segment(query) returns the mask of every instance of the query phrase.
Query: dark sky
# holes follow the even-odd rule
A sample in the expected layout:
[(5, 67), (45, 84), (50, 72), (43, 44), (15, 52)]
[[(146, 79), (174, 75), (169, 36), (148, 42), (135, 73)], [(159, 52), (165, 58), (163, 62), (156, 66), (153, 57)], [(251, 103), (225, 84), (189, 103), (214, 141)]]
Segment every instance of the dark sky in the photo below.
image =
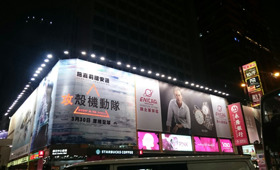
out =
[[(67, 4), (67, 1), (59, 1), (58, 5), (56, 1), (24, 1), (17, 0), (19, 1), (0, 1), (0, 54), (1, 58), (0, 77), (1, 84), (0, 93), (1, 98), (0, 99), (0, 129), (8, 129), (8, 116), (4, 116), (8, 108), (17, 97), (24, 87), (29, 81), (34, 72), (42, 62), (51, 46), (49, 45), (55, 46), (55, 42), (51, 42), (53, 36), (59, 36), (56, 34), (51, 34), (51, 33), (63, 28), (59, 23), (64, 19), (56, 15), (57, 11), (65, 4)], [(275, 1), (266, 1), (260, 1), (263, 7), (263, 11), (259, 11), (268, 26), (267, 28), (270, 34), (271, 47), (277, 58), (279, 58), (280, 54), (280, 33), (279, 18), (280, 16), (279, 7)], [(31, 89), (26, 94), (31, 94)], [(20, 102), (27, 98), (25, 96)], [(36, 84), (32, 87), (36, 89)], [(35, 19), (31, 18), (35, 15)], [(15, 107), (18, 108), (19, 104)]]

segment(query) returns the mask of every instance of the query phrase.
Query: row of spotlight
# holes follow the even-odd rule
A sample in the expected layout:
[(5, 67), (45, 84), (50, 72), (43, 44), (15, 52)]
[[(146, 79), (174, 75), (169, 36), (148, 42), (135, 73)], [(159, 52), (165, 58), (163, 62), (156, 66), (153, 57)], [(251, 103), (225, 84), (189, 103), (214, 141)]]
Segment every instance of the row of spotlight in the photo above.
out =
[(4, 115), (7, 116), (10, 112), (15, 106), (22, 97), (30, 87), (31, 85), (31, 81), (35, 81), (36, 79), (43, 70), (45, 66), (46, 67), (49, 62), (53, 57), (52, 54), (48, 54), (41, 65), (40, 65), (34, 73), (29, 82), (25, 85), (23, 90), (21, 92), (17, 97), (16, 99), (8, 109)]
[[(208, 91), (220, 94), (221, 95), (229, 96), (229, 94), (227, 93), (216, 90), (210, 89), (212, 88), (204, 87), (204, 86), (193, 83), (191, 83), (187, 81), (185, 81), (184, 84), (189, 85), (189, 86), (199, 88), (199, 89)], [(173, 77), (173, 79), (171, 76), (167, 76), (163, 74), (157, 73), (155, 73), (156, 78), (157, 77), (166, 78), (169, 80), (177, 81), (177, 78)], [(139, 68), (140, 72), (144, 73), (146, 71), (150, 76), (153, 72), (151, 70), (147, 70), (147, 71), (143, 68)], [(137, 70), (137, 68), (136, 66), (132, 66), (129, 64), (125, 64), (125, 67), (128, 69), (132, 68), (133, 70)], [(87, 52), (85, 51), (81, 51), (81, 55), (86, 56), (87, 56)], [(117, 61), (116, 63), (118, 66), (122, 66), (123, 65), (121, 61)], [(91, 53), (90, 56), (92, 58), (97, 58), (97, 56), (93, 53)], [(99, 59), (102, 61), (104, 61), (106, 60), (104, 56), (101, 56)], [(69, 53), (68, 51), (64, 51), (64, 54), (68, 55)]]
[[(201, 90), (205, 90), (207, 91), (216, 93), (222, 95), (229, 96), (229, 94), (227, 93), (216, 90), (200, 85), (186, 81), (185, 80), (184, 84), (189, 86), (197, 88)], [(38, 76), (43, 70), (43, 69), (47, 64), (53, 57), (52, 54), (48, 54), (43, 63), (38, 68), (35, 72), (30, 80), (33, 81), (35, 81)], [(30, 86), (31, 82), (29, 82), (24, 88), (17, 98), (9, 108), (5, 114), (5, 116), (7, 116), (13, 108), (18, 102), (18, 101), (24, 94), (27, 89), (31, 87)], [(125, 67), (128, 69), (132, 69), (135, 71), (139, 70), (140, 72), (145, 73), (145, 71), (148, 75), (152, 75), (153, 73), (152, 70), (146, 70), (143, 68), (138, 69), (136, 66), (133, 66), (129, 64), (125, 64)], [(157, 72), (153, 74), (155, 75), (155, 76), (161, 78), (166, 78), (169, 80), (176, 82), (177, 80), (177, 78), (169, 76), (164, 75), (166, 74), (161, 74)], [(98, 58), (105, 63), (106, 60), (107, 59), (103, 56), (102, 56)], [(86, 51), (81, 51), (81, 55), (83, 56), (87, 56), (88, 55)], [(97, 56), (93, 53), (92, 52), (89, 56), (92, 58), (97, 58)], [(117, 61), (116, 63), (118, 66), (122, 66), (123, 65), (121, 61)], [(70, 55), (69, 51), (64, 51), (63, 53), (66, 55)], [(109, 60), (109, 61), (113, 62), (110, 60)]]

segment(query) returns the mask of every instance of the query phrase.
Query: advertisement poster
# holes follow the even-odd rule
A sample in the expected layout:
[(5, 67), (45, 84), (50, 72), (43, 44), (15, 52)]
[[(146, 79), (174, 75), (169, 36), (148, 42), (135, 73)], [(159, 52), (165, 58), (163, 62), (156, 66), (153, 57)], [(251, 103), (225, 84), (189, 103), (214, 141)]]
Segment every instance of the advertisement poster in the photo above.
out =
[(197, 92), (186, 88), (180, 88), (166, 83), (160, 82), (160, 96), (161, 100), (162, 120), (163, 131), (178, 134), (187, 135), (191, 135), (208, 136), (215, 137), (217, 136), (216, 129), (214, 122), (214, 118), (210, 95), (201, 92)]
[(135, 75), (136, 96), (137, 112), (137, 129), (139, 130), (158, 131), (162, 131), (162, 125), (161, 110), (159, 88), (159, 84), (157, 80)]
[(250, 92), (249, 95), (249, 96), (252, 102), (252, 107), (259, 105), (261, 101), (261, 97), (263, 96), (263, 92), (261, 90), (259, 91)]
[(243, 154), (248, 155), (250, 155), (255, 156), (256, 154), (255, 148), (254, 145), (246, 145), (242, 146), (242, 148)]
[(178, 135), (168, 134), (163, 134), (161, 135), (162, 139), (162, 149), (168, 151), (193, 151), (192, 142), (191, 136)]
[(248, 144), (248, 140), (245, 126), (243, 117), (242, 112), (241, 104), (239, 103), (235, 103), (227, 106), (229, 107), (228, 108), (230, 116), (232, 129), (234, 135), (235, 145), (238, 146), (244, 145)]
[(49, 74), (40, 82), (38, 89), (37, 101), (36, 108), (36, 112), (34, 120), (33, 134), (32, 136), (31, 151), (41, 149), (41, 148), (50, 144), (52, 129), (52, 125), (54, 109), (55, 101), (56, 84), (57, 76), (57, 71), (59, 63), (58, 62), (53, 68)]
[(232, 143), (230, 139), (220, 139), (221, 152), (226, 153), (233, 153), (234, 152), (233, 149)]
[(216, 138), (199, 137), (195, 136), (194, 135), (194, 139), (195, 151), (198, 152), (219, 152), (218, 142)]
[(260, 143), (260, 139), (258, 133), (257, 127), (256, 126), (256, 122), (254, 116), (255, 113), (258, 113), (257, 109), (255, 109), (251, 107), (246, 106), (242, 106), (243, 108), (244, 115), (247, 129), (248, 134), (250, 143), (253, 143), (257, 141)]
[(33, 127), (34, 116), (35, 112), (35, 108), (36, 100), (37, 90), (35, 90), (20, 107), (13, 116), (13, 120), (17, 120), (15, 122), (15, 127), (12, 144), (10, 159), (14, 159), (30, 152), (30, 146), (31, 138)]
[(72, 59), (70, 60), (61, 60), (58, 76), (55, 109), (53, 126), (52, 139), (52, 143), (87, 143), (97, 145), (112, 145), (127, 144), (136, 145), (136, 131), (135, 108), (135, 94), (134, 77), (132, 74), (89, 62), (77, 59)]
[(215, 123), (217, 133), (217, 137), (230, 138), (231, 138), (231, 134), (230, 127), (228, 119), (228, 115), (226, 105), (227, 107), (227, 102), (224, 98), (212, 95), (210, 95), (211, 97), (213, 111)]
[(159, 150), (159, 137), (158, 133), (146, 132), (144, 132), (138, 131), (138, 149), (143, 150)]

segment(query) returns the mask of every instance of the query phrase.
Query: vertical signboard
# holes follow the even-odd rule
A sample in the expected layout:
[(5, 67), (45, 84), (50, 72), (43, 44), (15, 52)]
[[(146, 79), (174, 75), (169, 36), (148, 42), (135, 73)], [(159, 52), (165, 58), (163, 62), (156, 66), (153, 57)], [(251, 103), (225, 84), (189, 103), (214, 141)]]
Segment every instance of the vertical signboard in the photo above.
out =
[(243, 108), (245, 120), (248, 134), (250, 143), (253, 143), (257, 141), (260, 142), (260, 141), (257, 128), (256, 126), (256, 122), (254, 117), (254, 113), (257, 113), (258, 112), (257, 109), (255, 109), (251, 107), (246, 106), (242, 106)]
[(238, 146), (244, 145), (248, 144), (248, 140), (245, 126), (243, 117), (242, 112), (241, 104), (239, 103), (233, 103), (235, 104), (228, 105), (228, 108), (230, 116), (232, 129), (234, 137), (235, 145)]
[(162, 131), (161, 110), (159, 91), (159, 84), (157, 80), (152, 79), (136, 75), (135, 78), (136, 94), (137, 116), (137, 129), (143, 130), (156, 131)]
[(228, 118), (227, 107), (226, 109), (227, 103), (225, 98), (224, 100), (224, 98), (212, 95), (210, 95), (211, 97), (213, 111), (216, 128), (217, 133), (217, 137), (230, 138), (231, 138), (231, 133)]
[(254, 61), (252, 62), (242, 66), (242, 68), (244, 76), (245, 81), (247, 85), (247, 88), (248, 94), (252, 102), (251, 105), (253, 107), (258, 106), (260, 103), (261, 97), (263, 94), (263, 90), (259, 74), (256, 62)]

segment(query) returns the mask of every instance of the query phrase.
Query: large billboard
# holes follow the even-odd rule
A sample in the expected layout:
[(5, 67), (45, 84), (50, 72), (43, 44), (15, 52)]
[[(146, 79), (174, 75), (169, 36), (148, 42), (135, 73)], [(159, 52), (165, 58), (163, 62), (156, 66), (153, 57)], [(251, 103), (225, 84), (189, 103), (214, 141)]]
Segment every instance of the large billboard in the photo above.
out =
[(219, 148), (217, 139), (216, 138), (200, 137), (194, 136), (194, 140), (195, 150), (197, 152), (219, 152)]
[(157, 133), (150, 132), (138, 131), (138, 149), (145, 150), (159, 150), (159, 134)]
[(52, 140), (53, 143), (87, 143), (97, 145), (114, 145), (125, 144), (136, 145), (136, 131), (135, 108), (135, 93), (134, 78), (133, 74), (121, 71), (100, 65), (77, 59), (70, 60), (61, 60), (58, 75), (55, 108), (53, 123)]
[[(163, 132), (172, 136), (175, 135), (192, 135), (210, 137), (216, 137), (231, 138), (229, 125), (226, 108), (227, 102), (224, 98), (176, 86), (153, 79), (118, 70), (97, 64), (77, 59), (68, 59), (66, 60), (60, 60), (48, 75), (39, 84), (36, 102), (31, 150), (38, 150), (50, 144), (63, 143), (74, 143), (78, 144), (83, 143), (97, 145), (128, 145), (133, 146), (137, 145), (137, 130), (142, 131), (146, 131)], [(13, 135), (17, 124), (16, 118), (12, 117), (9, 134)], [(184, 148), (179, 148), (179, 150), (187, 150)]]
[(182, 135), (166, 134), (162, 133), (161, 137), (162, 141), (162, 150), (171, 151), (193, 151), (192, 142), (191, 136)]
[(11, 152), (10, 159), (13, 159), (23, 155), (29, 153), (30, 149), (31, 137), (33, 129), (33, 125), (35, 112), (35, 104), (36, 100), (37, 90), (35, 90), (20, 107), (12, 117), (14, 128), (13, 138)]

